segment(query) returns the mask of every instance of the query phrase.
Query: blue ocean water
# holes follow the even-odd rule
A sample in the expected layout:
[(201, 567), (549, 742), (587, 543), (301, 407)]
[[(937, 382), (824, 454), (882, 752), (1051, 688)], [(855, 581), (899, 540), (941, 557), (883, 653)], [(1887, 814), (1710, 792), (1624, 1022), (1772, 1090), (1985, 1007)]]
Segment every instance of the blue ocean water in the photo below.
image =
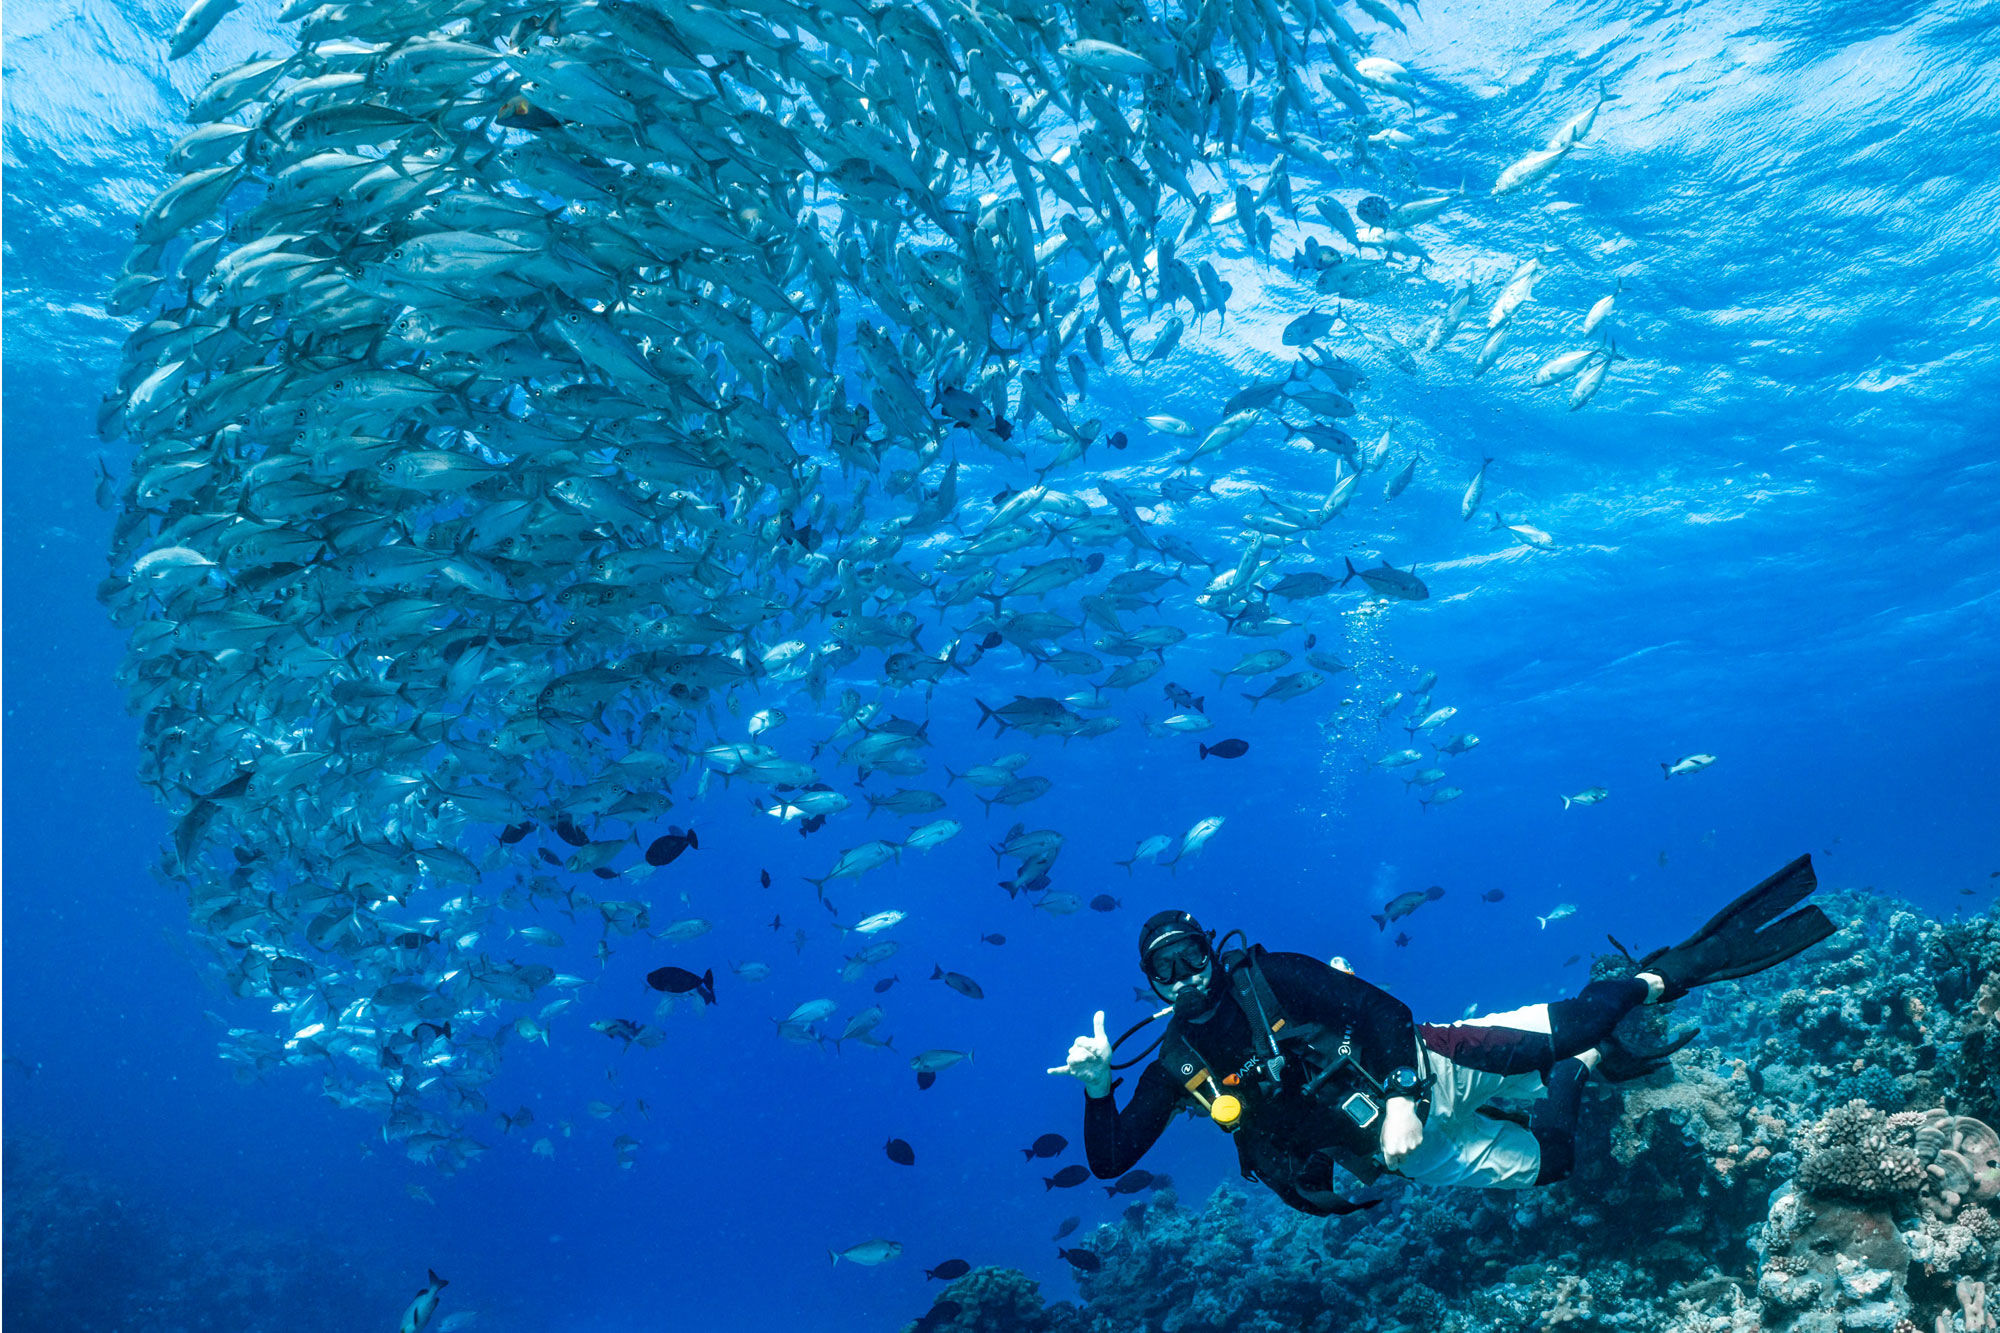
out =
[[(1373, 372), (1362, 418), (1422, 456), (1409, 492), (1385, 502), (1377, 478), (1314, 550), (1420, 567), (1431, 599), (1321, 618), (1357, 670), (1305, 699), (1252, 709), (1212, 675), (1260, 645), (1203, 630), (1167, 667), (1250, 752), (1226, 763), (1138, 726), (1166, 712), (1154, 683), (1118, 708), (1127, 725), (1096, 741), (1021, 740), (1055, 790), (1018, 816), (1067, 834), (1057, 887), (1122, 905), (1055, 918), (1001, 892), (986, 848), (1014, 819), (947, 788), (960, 839), (830, 890), (843, 919), (906, 910), (884, 1004), (896, 1050), (815, 1050), (778, 1041), (770, 1021), (821, 995), (852, 1013), (878, 997), (835, 974), (846, 952), (806, 883), (838, 850), (897, 827), (852, 809), (810, 841), (775, 829), (732, 790), (676, 807), (703, 845), (648, 886), (658, 920), (706, 916), (714, 932), (684, 945), (618, 938), (602, 978), (544, 1046), (514, 1041), (490, 1104), (534, 1108), (532, 1134), (479, 1129), (491, 1152), (450, 1178), (405, 1158), (366, 1115), (332, 1107), (302, 1070), (240, 1085), (214, 1052), (224, 1029), (268, 1020), (206, 979), (186, 943), (186, 908), (149, 873), (170, 821), (134, 778), (138, 736), (112, 680), (126, 644), (95, 601), (112, 519), (91, 504), (99, 445), (92, 421), (128, 325), (101, 310), (186, 99), (215, 67), (290, 45), (265, 5), (232, 16), (195, 61), (164, 64), (167, 5), (15, 6), (5, 55), (6, 1135), (9, 1146), (109, 1191), (151, 1227), (216, 1241), (174, 1265), (255, 1268), (236, 1294), (312, 1291), (332, 1318), (392, 1320), (429, 1267), (451, 1279), (446, 1310), (479, 1310), (482, 1328), (897, 1327), (927, 1304), (923, 1267), (954, 1257), (1023, 1268), (1059, 1295), (1070, 1281), (1048, 1238), (1063, 1217), (1112, 1218), (1126, 1202), (1042, 1182), (1081, 1152), (1080, 1093), (1045, 1072), (1100, 1007), (1114, 1031), (1146, 1012), (1132, 997), (1136, 923), (1170, 905), (1279, 948), (1340, 955), (1430, 1019), (1561, 996), (1607, 931), (1636, 946), (1679, 936), (1721, 900), (1807, 849), (1828, 883), (1901, 896), (1940, 916), (1989, 900), (1996, 857), (2000, 556), (1995, 297), (1999, 14), (1987, 5), (1688, 4), (1635, 10), (1432, 0), (1375, 46), (1420, 76), (1427, 184), (1473, 183), (1472, 200), (1421, 233), (1437, 276), (1494, 278), (1532, 255), (1550, 271), (1522, 317), (1551, 355), (1579, 313), (1619, 281), (1619, 363), (1587, 411), (1526, 383), (1534, 362), (1474, 381), (1460, 359)], [(1281, 367), (1280, 329), (1315, 300), (1296, 280), (1237, 255), (1232, 308), (1157, 367), (1121, 369), (1103, 405), (1205, 420), (1240, 384)], [(1371, 761), (1405, 739), (1375, 706), (1428, 671), (1481, 748), (1449, 766), (1465, 796), (1428, 810)], [(975, 729), (978, 708), (1049, 679), (995, 656), (929, 701), (933, 775), (1018, 747)], [(668, 962), (718, 971), (719, 1004), (673, 1015), (664, 1045), (627, 1051), (585, 1027), (587, 1017), (649, 1015), (644, 972)], [(1480, 186), (1604, 88), (1617, 94), (1572, 162), (1526, 201), (1484, 201)], [(1327, 462), (1271, 447), (1230, 459), (1220, 499), (1181, 523), (1229, 525), (1262, 487), (1316, 502)], [(1236, 1173), (1227, 1139), (1189, 1123), (1146, 1159), (1195, 1198)], [(1140, 838), (1227, 817), (1204, 853), (1177, 869), (1116, 867)], [(1488, 504), (1555, 537), (1548, 552), (1459, 518), (1458, 495), (1489, 456)], [(1398, 891), (1437, 884), (1447, 893), (1405, 922), (1407, 947), (1367, 918)], [(63, 1281), (150, 1281), (143, 1263), (79, 1252)], [(1443, 291), (1362, 317), (1412, 342)], [(877, 1236), (907, 1247), (884, 1267), (829, 1266), (826, 1253)], [(592, 930), (555, 920), (561, 967), (595, 976)], [(919, 1092), (905, 1057), (934, 1046), (975, 1053)], [(1023, 1163), (1019, 1149), (1051, 1129), (1073, 1140), (1057, 1163)], [(1709, 772), (1662, 783), (1658, 763), (1696, 752), (1719, 756)], [(978, 979), (977, 1002), (927, 979), (935, 965)], [(1031, 479), (996, 459), (967, 494)], [(797, 702), (787, 744), (830, 728)], [(774, 968), (753, 986), (725, 970), (749, 958)], [(1558, 799), (1597, 784), (1611, 796), (1588, 809)], [(889, 1137), (914, 1145), (914, 1168), (886, 1160)], [(615, 1163), (619, 1133), (640, 1141), (631, 1170)]]

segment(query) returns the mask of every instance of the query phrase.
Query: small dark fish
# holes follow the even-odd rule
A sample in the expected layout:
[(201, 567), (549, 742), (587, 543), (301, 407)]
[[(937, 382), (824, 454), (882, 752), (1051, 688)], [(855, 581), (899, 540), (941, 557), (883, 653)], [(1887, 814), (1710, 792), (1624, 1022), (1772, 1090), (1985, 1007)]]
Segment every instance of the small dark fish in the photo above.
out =
[(1052, 1240), (1059, 1242), (1075, 1232), (1080, 1225), (1080, 1217), (1068, 1217), (1060, 1225)]
[(926, 1280), (954, 1280), (971, 1271), (971, 1265), (966, 1260), (953, 1258), (946, 1260), (934, 1268), (925, 1269)]
[(1122, 901), (1107, 894), (1100, 894), (1090, 900), (1088, 906), (1094, 911), (1106, 913), (1118, 910), (1122, 905)]
[(1480, 894), (1482, 902), (1494, 903), (1502, 901), (1505, 897), (1504, 891), (1499, 889), (1492, 889)]
[(810, 817), (802, 821), (799, 829), (801, 838), (817, 832), (824, 827), (826, 820), (829, 817), (823, 814)]
[(1154, 1177), (1151, 1172), (1143, 1169), (1136, 1169), (1126, 1173), (1111, 1185), (1106, 1187), (1107, 1197), (1113, 1197), (1123, 1194), (1136, 1194), (1154, 1185)]
[(873, 989), (876, 994), (885, 993), (899, 980), (899, 976), (893, 976), (876, 981)]
[(996, 933), (992, 934), (983, 934), (979, 937), (981, 942), (996, 946), (1004, 946), (1007, 941), (1003, 934)]
[(809, 938), (807, 933), (803, 928), (795, 929), (794, 938), (795, 952), (801, 953)]
[(706, 1004), (712, 1005), (716, 1002), (713, 971), (709, 969), (699, 976), (685, 969), (674, 966), (666, 966), (648, 973), (647, 980), (649, 985), (664, 992), (679, 994), (697, 991)]
[(619, 872), (607, 867), (595, 867), (592, 874), (601, 879), (614, 879), (619, 877)]
[(1962, 896), (1971, 896), (1975, 894), (1975, 890), (1968, 887), (1967, 888), (1963, 888), (1959, 891)]
[(928, 1090), (936, 1081), (937, 1076), (935, 1072), (929, 1071), (924, 1071), (916, 1073), (916, 1080), (919, 1090)]
[(885, 1153), (892, 1162), (905, 1166), (913, 1166), (916, 1160), (913, 1148), (907, 1141), (892, 1137), (885, 1145)]
[(770, 929), (776, 932), (782, 927), (781, 914), (774, 914), (773, 920), (770, 924)]
[(1060, 1170), (1052, 1176), (1044, 1178), (1045, 1190), (1051, 1190), (1057, 1188), (1072, 1188), (1082, 1184), (1090, 1178), (1089, 1168), (1080, 1164), (1073, 1164)]
[(1120, 431), (1112, 434), (1107, 438), (1107, 443), (1112, 449), (1122, 451), (1128, 447), (1128, 439), (1124, 432)]
[(1074, 1268), (1084, 1272), (1099, 1272), (1102, 1267), (1102, 1262), (1096, 1254), (1080, 1248), (1064, 1249), (1059, 1248), (1059, 1257), (1068, 1261)]
[(819, 900), (829, 913), (838, 916), (838, 911), (837, 905), (822, 895)]
[(506, 826), (499, 835), (499, 841), (505, 844), (514, 844), (522, 840), (535, 826), (531, 820)]
[(1224, 759), (1235, 759), (1247, 753), (1249, 746), (1248, 741), (1232, 738), (1220, 741), (1213, 745), (1199, 743), (1200, 758), (1204, 760), (1212, 755)]
[(1580, 960), (1580, 955), (1572, 954), (1563, 964), (1564, 967), (1574, 966)]
[(1004, 641), (1003, 636), (997, 631), (989, 631), (982, 639), (979, 645), (982, 651), (990, 651), (1000, 646)]
[(960, 1304), (945, 1299), (937, 1303), (910, 1326), (914, 1333), (927, 1333), (957, 1319), (963, 1308)]
[(760, 869), (760, 886), (768, 890), (772, 885), (772, 878), (768, 869)]
[(1434, 901), (1445, 895), (1442, 886), (1432, 886), (1424, 890), (1411, 890), (1398, 895), (1387, 904), (1382, 913), (1371, 914), (1371, 919), (1377, 923), (1379, 930), (1385, 930), (1388, 924), (1408, 916), (1427, 902)]
[(1057, 1156), (1067, 1148), (1068, 1140), (1060, 1134), (1051, 1132), (1041, 1135), (1027, 1148), (1022, 1149), (1025, 1159), (1047, 1158)]
[(579, 828), (567, 814), (558, 816), (552, 827), (562, 840), (570, 845), (580, 847), (590, 843), (589, 835)]
[(1411, 943), (1411, 939), (1406, 932), (1399, 932), (1398, 936), (1394, 938), (1393, 942), (1396, 947), (1406, 947)]
[(1317, 638), (1316, 633), (1308, 633), (1304, 642), (1304, 647), (1309, 651), (1315, 648), (1317, 644)]
[(657, 867), (663, 867), (672, 863), (689, 849), (699, 850), (698, 836), (692, 828), (685, 831), (670, 827), (668, 833), (654, 840), (647, 848), (644, 857), (647, 863)]
[(1658, 854), (1657, 861), (1660, 868), (1666, 868), (1669, 862), (1668, 852), (1663, 850)]
[(934, 965), (932, 980), (943, 980), (948, 987), (970, 999), (984, 999), (984, 993), (981, 987), (972, 979), (956, 972), (946, 972), (939, 966)]
[(1385, 200), (1378, 196), (1369, 195), (1358, 201), (1354, 208), (1354, 215), (1362, 222), (1371, 227), (1384, 228), (1390, 224), (1393, 216), (1390, 207)]
[(1205, 696), (1199, 697), (1193, 695), (1189, 690), (1169, 681), (1163, 689), (1168, 702), (1185, 711), (1204, 712)]
[(537, 851), (540, 858), (549, 864), (559, 866), (563, 864), (562, 860), (546, 847), (538, 847)]

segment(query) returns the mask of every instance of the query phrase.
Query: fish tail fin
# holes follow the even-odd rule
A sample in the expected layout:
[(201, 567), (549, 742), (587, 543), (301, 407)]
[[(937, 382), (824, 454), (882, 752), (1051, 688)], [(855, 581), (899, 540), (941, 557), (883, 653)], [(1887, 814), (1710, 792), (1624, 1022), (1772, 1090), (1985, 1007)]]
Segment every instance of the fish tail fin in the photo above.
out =
[(448, 1285), (448, 1280), (435, 1273), (435, 1271), (427, 1268), (427, 1274), (430, 1283), (439, 1288)]
[(1378, 931), (1386, 930), (1386, 926), (1388, 922), (1387, 914), (1370, 914), (1372, 920), (1374, 920), (1378, 926)]
[(1248, 694), (1240, 695), (1251, 704), (1251, 708), (1254, 713), (1256, 707), (1262, 697)]
[(831, 1266), (837, 1266), (840, 1255), (835, 1251), (829, 1249), (828, 1252)]
[(1670, 780), (1671, 774), (1671, 764), (1662, 761), (1660, 765), (1663, 771), (1663, 780)]
[(1548, 917), (1538, 916), (1536, 918), (1540, 928), (1545, 930), (1548, 923)]
[(1205, 743), (1198, 742), (1200, 753), (1199, 758), (1204, 761), (1208, 756), (1210, 752)]
[(1572, 805), (1572, 798), (1566, 795), (1561, 797), (1563, 804), (1563, 809), (1566, 810)]
[(1350, 558), (1345, 558), (1346, 575), (1341, 581), (1340, 587), (1345, 587), (1358, 573), (1353, 564)]
[(1035, 1155), (1033, 1149), (1023, 1149), (1024, 1159), (1032, 1161)]

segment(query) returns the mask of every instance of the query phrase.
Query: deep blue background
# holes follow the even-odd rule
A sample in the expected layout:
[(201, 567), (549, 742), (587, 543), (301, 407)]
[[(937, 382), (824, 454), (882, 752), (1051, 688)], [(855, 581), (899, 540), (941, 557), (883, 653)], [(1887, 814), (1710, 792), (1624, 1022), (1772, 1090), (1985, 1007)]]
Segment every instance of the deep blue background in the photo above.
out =
[[(252, 1228), (330, 1236), (413, 1289), (428, 1264), (453, 1279), (445, 1310), (481, 1309), (483, 1325), (555, 1330), (687, 1323), (880, 1329), (923, 1308), (922, 1267), (953, 1256), (1022, 1266), (1062, 1293), (1069, 1281), (1047, 1238), (1064, 1215), (1116, 1216), (1096, 1187), (1051, 1194), (1017, 1150), (1050, 1128), (1080, 1137), (1076, 1088), (1044, 1074), (1097, 1007), (1130, 1022), (1136, 922), (1172, 904), (1276, 946), (1343, 954), (1430, 1019), (1557, 996), (1609, 930), (1636, 947), (1676, 935), (1793, 854), (1814, 850), (1827, 882), (1904, 896), (1939, 914), (1986, 903), (2000, 859), (1995, 646), (2000, 640), (1994, 260), (1994, 18), (1948, 5), (1904, 5), (1861, 28), (1835, 7), (1704, 5), (1646, 17), (1433, 0), (1409, 37), (1381, 43), (1425, 81), (1423, 179), (1485, 181), (1609, 82), (1621, 95), (1552, 184), (1515, 201), (1475, 200), (1423, 233), (1437, 280), (1352, 314), (1409, 342), (1459, 272), (1500, 278), (1531, 253), (1549, 265), (1514, 360), (1473, 382), (1469, 335), (1412, 380), (1379, 369), (1362, 420), (1424, 450), (1416, 485), (1391, 505), (1370, 478), (1352, 512), (1306, 545), (1322, 561), (1365, 551), (1421, 565), (1433, 600), (1317, 624), (1362, 670), (1301, 701), (1251, 711), (1208, 674), (1256, 644), (1210, 637), (1182, 648), (1162, 675), (1209, 694), (1219, 735), (1253, 742), (1233, 765), (1142, 733), (1158, 685), (1139, 690), (1122, 731), (1095, 743), (1021, 742), (1057, 789), (1021, 815), (1067, 833), (1057, 887), (1122, 897), (1118, 913), (1054, 919), (1000, 893), (985, 844), (1012, 822), (950, 791), (962, 838), (830, 892), (848, 921), (885, 906), (909, 911), (885, 1004), (897, 1051), (814, 1052), (775, 1041), (770, 1020), (819, 995), (853, 1012), (877, 997), (834, 976), (844, 950), (800, 877), (894, 825), (851, 812), (810, 843), (752, 818), (735, 792), (691, 808), (704, 846), (651, 884), (656, 920), (705, 915), (715, 933), (675, 948), (627, 939), (547, 1050), (513, 1043), (492, 1106), (533, 1105), (539, 1123), (452, 1180), (405, 1161), (364, 1118), (334, 1110), (304, 1073), (240, 1087), (213, 1054), (221, 1027), (265, 1020), (199, 976), (179, 904), (148, 872), (166, 822), (134, 780), (135, 734), (113, 681), (123, 645), (92, 600), (110, 520), (92, 506), (93, 410), (124, 330), (95, 312), (185, 95), (211, 64), (275, 46), (265, 6), (225, 22), (202, 69), (159, 70), (165, 8), (13, 6), (7, 52), (5, 422), (5, 900), (6, 1134), (48, 1140), (135, 1198)], [(1238, 297), (1228, 325), (1101, 399), (1206, 421), (1234, 385), (1273, 366), (1279, 331), (1312, 297), (1225, 250)], [(1369, 761), (1404, 742), (1373, 705), (1428, 667), (1482, 748), (1447, 767), (1467, 796), (1428, 813)], [(1525, 380), (1618, 275), (1624, 364), (1585, 413)], [(1260, 485), (1318, 497), (1331, 467), (1265, 441), (1224, 459), (1239, 479), (1177, 524), (1217, 551)], [(593, 1017), (650, 1015), (642, 973), (666, 960), (719, 970), (720, 1005), (666, 1019), (667, 1044), (627, 1053), (584, 1026)], [(977, 708), (1031, 682), (1011, 667), (937, 692), (933, 772), (1018, 747), (972, 734)], [(1235, 1172), (1222, 1136), (1183, 1125), (1147, 1161), (1197, 1196)], [(1180, 874), (1116, 869), (1138, 839), (1220, 812), (1229, 824)], [(1489, 502), (1556, 535), (1558, 551), (1534, 554), (1457, 517), (1463, 483), (1490, 454)], [(1443, 884), (1399, 950), (1366, 919), (1391, 893)], [(877, 1235), (909, 1248), (881, 1270), (829, 1269), (825, 1252)], [(977, 1052), (919, 1094), (904, 1058), (931, 1045)], [(927, 980), (933, 962), (976, 976), (989, 998), (972, 1003)], [(1662, 783), (1657, 762), (1701, 750), (1721, 756), (1710, 773)], [(557, 919), (570, 969), (589, 974), (593, 932)], [(796, 755), (823, 730), (800, 703), (778, 740)], [(609, 1140), (624, 1131), (643, 1141), (636, 1170), (616, 1170)], [(754, 988), (723, 970), (748, 957), (778, 969)], [(1605, 804), (1564, 812), (1558, 795), (1607, 785)], [(553, 1163), (526, 1145), (567, 1118)], [(916, 1145), (916, 1169), (885, 1160), (889, 1135)], [(1562, 901), (1579, 912), (1541, 931), (1531, 917)], [(1140, 441), (1128, 463), (1166, 458), (1170, 441)], [(963, 494), (1019, 481), (1003, 464)], [(603, 1123), (583, 1110), (597, 1098), (627, 1110)]]

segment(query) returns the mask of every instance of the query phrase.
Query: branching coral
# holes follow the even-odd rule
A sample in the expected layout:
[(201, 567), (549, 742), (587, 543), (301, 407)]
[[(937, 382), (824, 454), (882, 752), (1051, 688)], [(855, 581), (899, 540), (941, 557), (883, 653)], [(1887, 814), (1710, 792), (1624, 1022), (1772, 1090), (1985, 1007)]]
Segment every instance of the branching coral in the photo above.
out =
[(1807, 1151), (1797, 1176), (1801, 1186), (1816, 1196), (1876, 1202), (1915, 1192), (1926, 1182), (1926, 1168), (1913, 1146), (1894, 1141), (1887, 1116), (1858, 1099), (1827, 1113), (1806, 1134)]

